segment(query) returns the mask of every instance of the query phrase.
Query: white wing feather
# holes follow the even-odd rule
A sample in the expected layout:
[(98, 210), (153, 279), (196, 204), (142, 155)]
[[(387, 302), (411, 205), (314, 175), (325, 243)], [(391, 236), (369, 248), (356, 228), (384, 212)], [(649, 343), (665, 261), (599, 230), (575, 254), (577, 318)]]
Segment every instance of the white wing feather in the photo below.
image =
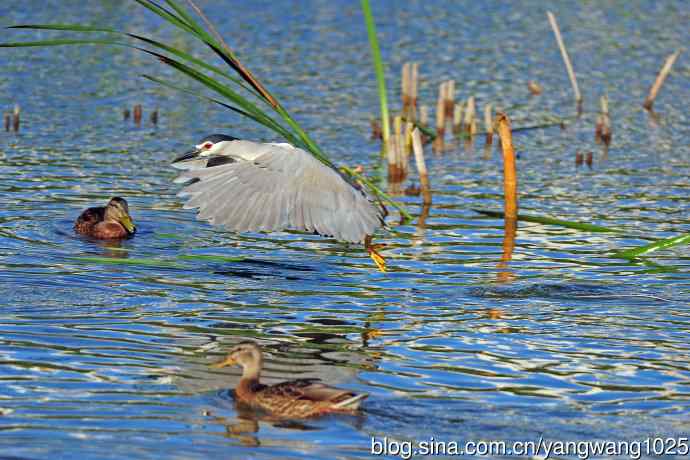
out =
[(347, 242), (361, 242), (383, 224), (384, 209), (368, 195), (351, 184), (336, 171), (325, 165), (305, 151), (287, 144), (267, 144), (236, 140), (230, 143), (223, 153), (233, 158), (236, 162), (205, 168), (206, 162), (199, 162), (182, 173), (175, 182), (191, 182), (178, 195), (188, 198), (184, 208), (199, 208), (198, 217), (236, 232), (259, 231), (271, 232), (289, 229), (316, 233)]

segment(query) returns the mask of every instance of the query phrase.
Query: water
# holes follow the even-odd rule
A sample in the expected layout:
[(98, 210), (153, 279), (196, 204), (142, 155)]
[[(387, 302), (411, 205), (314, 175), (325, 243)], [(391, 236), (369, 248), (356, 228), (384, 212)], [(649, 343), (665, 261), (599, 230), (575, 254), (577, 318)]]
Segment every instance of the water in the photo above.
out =
[[(395, 225), (378, 235), (392, 271), (379, 274), (362, 249), (311, 236), (288, 234), (234, 236), (210, 227), (182, 209), (168, 161), (207, 133), (224, 132), (245, 138), (274, 139), (268, 133), (216, 107), (161, 88), (137, 76), (148, 73), (186, 82), (144, 55), (128, 49), (62, 48), (0, 51), (0, 107), (22, 103), (21, 134), (0, 134), (0, 444), (2, 455), (23, 458), (216, 458), (368, 458), (371, 439), (468, 441), (473, 440), (642, 440), (649, 436), (687, 436), (689, 407), (690, 251), (681, 245), (631, 263), (611, 256), (613, 251), (689, 231), (690, 130), (685, 106), (689, 93), (687, 56), (682, 54), (656, 102), (656, 123), (639, 107), (665, 55), (688, 42), (690, 10), (684, 2), (638, 2), (603, 6), (590, 3), (553, 5), (584, 91), (585, 115), (565, 131), (557, 127), (516, 133), (522, 212), (612, 226), (623, 233), (590, 233), (532, 223), (520, 223), (512, 262), (502, 265), (503, 224), (471, 209), (501, 209), (501, 162), (496, 150), (485, 160), (483, 142), (428, 159), (435, 195), (426, 224)], [(473, 2), (462, 7), (441, 1), (374, 4), (392, 93), (397, 90), (400, 64), (410, 59), (421, 62), (421, 99), (431, 106), (439, 81), (456, 77), (460, 97), (477, 96), (480, 109), (488, 101), (506, 109), (517, 127), (541, 122), (547, 113), (572, 114), (570, 86), (540, 3)], [(230, 16), (224, 6), (201, 2), (244, 61), (274, 91), (337, 162), (376, 170), (377, 145), (368, 141), (369, 118), (378, 108), (366, 37), (357, 3), (337, 2), (238, 4)], [(278, 423), (236, 409), (227, 390), (237, 382), (238, 370), (214, 371), (207, 366), (244, 337), (258, 340), (268, 353), (267, 381), (308, 375), (370, 394), (361, 416)], [(49, 22), (103, 24), (154, 35), (187, 47), (187, 39), (130, 2), (23, 2), (0, 6), (1, 25)], [(139, 233), (121, 244), (99, 244), (74, 236), (70, 225), (84, 207), (101, 204), (114, 194), (127, 197)], [(598, 96), (610, 95), (614, 142), (606, 157), (592, 139)], [(122, 108), (144, 104), (143, 127), (121, 122)], [(575, 168), (575, 151), (594, 152), (593, 168)], [(525, 84), (534, 78), (546, 89), (540, 98), (530, 97)], [(2, 40), (55, 35), (14, 30)], [(419, 198), (402, 197), (413, 214), (420, 214)], [(156, 106), (162, 115), (156, 128), (146, 120)]]

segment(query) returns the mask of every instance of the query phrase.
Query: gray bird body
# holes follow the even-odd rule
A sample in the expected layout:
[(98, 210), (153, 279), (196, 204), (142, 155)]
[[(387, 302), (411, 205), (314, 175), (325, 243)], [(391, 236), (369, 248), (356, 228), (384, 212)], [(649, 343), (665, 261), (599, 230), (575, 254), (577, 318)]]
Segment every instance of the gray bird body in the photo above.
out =
[(345, 242), (360, 243), (384, 223), (385, 209), (362, 188), (352, 183), (337, 171), (321, 162), (306, 151), (285, 143), (260, 143), (232, 138), (228, 136), (210, 135), (193, 150), (174, 161), (174, 166), (184, 170), (175, 182), (187, 183), (178, 195), (187, 198), (184, 208), (199, 208), (198, 218), (224, 227), (233, 232), (270, 232), (286, 230), (313, 232)]

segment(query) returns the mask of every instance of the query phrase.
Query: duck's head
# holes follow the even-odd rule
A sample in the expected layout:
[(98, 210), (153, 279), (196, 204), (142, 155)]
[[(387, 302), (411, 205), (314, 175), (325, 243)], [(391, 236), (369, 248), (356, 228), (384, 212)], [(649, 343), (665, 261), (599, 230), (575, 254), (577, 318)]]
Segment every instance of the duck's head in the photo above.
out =
[(125, 199), (118, 197), (113, 197), (108, 203), (105, 210), (104, 220), (116, 222), (122, 225), (130, 235), (134, 234), (137, 231), (129, 213), (127, 201)]
[(215, 368), (221, 368), (234, 365), (239, 365), (245, 370), (244, 375), (253, 374), (257, 376), (263, 364), (263, 360), (262, 353), (258, 345), (252, 342), (242, 342), (231, 349), (225, 358), (221, 361), (212, 365)]
[(212, 134), (205, 137), (192, 149), (177, 157), (172, 163), (174, 164), (194, 160), (200, 157), (208, 157), (222, 153), (229, 143), (238, 139), (234, 137), (222, 134)]

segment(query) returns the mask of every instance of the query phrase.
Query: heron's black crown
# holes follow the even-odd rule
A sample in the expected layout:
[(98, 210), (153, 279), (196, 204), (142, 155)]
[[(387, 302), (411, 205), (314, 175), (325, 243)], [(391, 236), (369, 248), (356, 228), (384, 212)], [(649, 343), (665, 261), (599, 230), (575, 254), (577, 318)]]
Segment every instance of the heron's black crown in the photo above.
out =
[(239, 140), (239, 139), (234, 137), (222, 134), (211, 134), (202, 139), (198, 144), (202, 144), (206, 142), (211, 142), (215, 144), (216, 143), (224, 141), (230, 141)]

